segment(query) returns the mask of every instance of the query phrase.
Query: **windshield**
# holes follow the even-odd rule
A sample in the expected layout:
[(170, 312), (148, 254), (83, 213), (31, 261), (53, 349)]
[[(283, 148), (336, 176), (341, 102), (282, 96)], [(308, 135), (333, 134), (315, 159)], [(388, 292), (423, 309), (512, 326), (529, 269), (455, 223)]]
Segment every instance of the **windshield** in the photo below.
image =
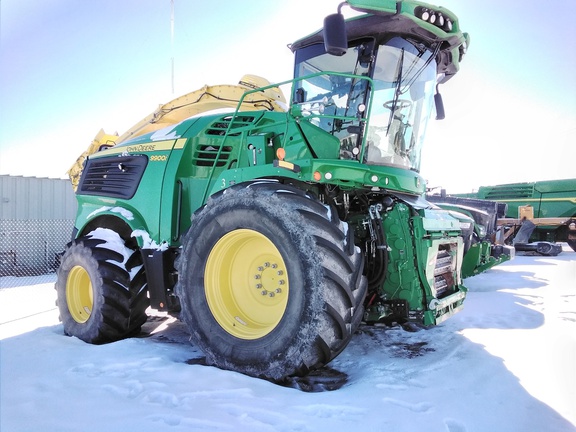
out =
[[(312, 45), (296, 51), (295, 78), (301, 78), (296, 83), (293, 93), (293, 106), (298, 106), (302, 115), (315, 125), (338, 138), (341, 144), (340, 159), (358, 159), (361, 153), (361, 145), (365, 134), (367, 146), (364, 151), (364, 163), (397, 166), (420, 171), (420, 156), (426, 125), (431, 113), (436, 80), (436, 66), (433, 53), (424, 47), (419, 47), (397, 36), (375, 50), (375, 40), (364, 40), (349, 48), (343, 56), (334, 56), (326, 53), (322, 44)], [(370, 116), (367, 131), (364, 127), (368, 113)], [(370, 90), (372, 95), (370, 114), (368, 109)]]
[(432, 112), (432, 106), (436, 77), (436, 65), (431, 51), (424, 49), (418, 50), (415, 46), (400, 38), (394, 38), (385, 45), (379, 47), (374, 73), (374, 86), (372, 107), (367, 135), (367, 163), (398, 166), (420, 171), (420, 157), (426, 126)]
[(347, 159), (355, 158), (360, 152), (360, 147), (369, 86), (369, 69), (371, 65), (372, 41), (366, 41), (348, 49), (344, 56), (335, 56), (325, 53), (323, 45), (313, 45), (297, 52), (295, 78), (306, 77), (296, 83), (292, 102), (299, 106), (303, 116), (309, 117), (310, 122), (338, 138), (341, 143), (340, 158)]

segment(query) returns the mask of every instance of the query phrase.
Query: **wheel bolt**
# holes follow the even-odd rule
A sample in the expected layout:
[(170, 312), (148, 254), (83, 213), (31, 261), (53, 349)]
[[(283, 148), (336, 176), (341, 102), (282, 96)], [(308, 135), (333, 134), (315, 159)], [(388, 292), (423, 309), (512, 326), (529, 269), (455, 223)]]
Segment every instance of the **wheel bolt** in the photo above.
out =
[(258, 283), (257, 285), (256, 283), (256, 288), (259, 289), (263, 288), (262, 287), (262, 284)]
[(256, 274), (255, 276), (255, 280), (256, 278), (257, 280), (261, 278), (262, 277), (258, 274)]
[(280, 280), (278, 281), (279, 285), (284, 285), (285, 283), (285, 281), (284, 280)]
[(281, 288), (278, 288), (274, 291), (278, 294), (280, 294), (282, 292)]
[(275, 293), (274, 292), (270, 292), (268, 295), (270, 296), (268, 297), (272, 297), (271, 298), (275, 296)]
[(271, 265), (272, 268), (275, 269), (279, 266), (278, 265), (274, 263), (274, 264)]
[(264, 267), (260, 266), (256, 269), (261, 272), (264, 270)]
[(281, 270), (280, 270), (276, 273), (279, 275), (283, 275), (283, 271)]
[(270, 263), (269, 262), (265, 262), (264, 265), (266, 267), (270, 267)]
[(268, 294), (268, 291), (266, 290), (262, 290), (261, 293), (264, 297), (265, 296)]

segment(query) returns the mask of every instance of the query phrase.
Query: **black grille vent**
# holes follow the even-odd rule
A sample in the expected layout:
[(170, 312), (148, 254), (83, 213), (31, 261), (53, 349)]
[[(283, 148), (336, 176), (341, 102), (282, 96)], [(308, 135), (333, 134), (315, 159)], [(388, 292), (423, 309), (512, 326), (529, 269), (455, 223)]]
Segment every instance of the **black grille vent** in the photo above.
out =
[(135, 194), (149, 159), (144, 155), (138, 155), (136, 156), (127, 156), (92, 159), (88, 159), (84, 168), (77, 192), (78, 194), (91, 195), (106, 196), (125, 199), (131, 199)]
[(230, 132), (227, 136), (237, 136), (241, 133), (234, 130), (252, 125), (255, 121), (255, 117), (243, 115), (244, 116), (227, 116), (219, 119), (212, 124), (206, 131), (206, 135), (211, 135), (224, 136), (230, 126)]
[(223, 146), (222, 148), (218, 145), (197, 145), (194, 152), (192, 164), (199, 166), (207, 166), (211, 167), (213, 166), (220, 167), (225, 166), (233, 149), (231, 146)]

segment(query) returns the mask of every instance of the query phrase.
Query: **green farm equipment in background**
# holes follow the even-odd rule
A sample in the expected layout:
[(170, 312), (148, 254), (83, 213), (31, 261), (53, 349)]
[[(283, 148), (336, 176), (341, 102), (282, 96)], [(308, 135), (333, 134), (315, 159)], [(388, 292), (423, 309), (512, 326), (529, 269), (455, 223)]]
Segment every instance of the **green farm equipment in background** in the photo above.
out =
[(452, 216), (460, 220), (464, 242), (464, 248), (465, 252), (462, 265), (462, 276), (465, 278), (479, 274), (495, 266), (511, 259), (515, 256), (515, 248), (504, 243), (503, 231), (499, 224), (500, 217), (504, 216), (506, 209), (506, 205), (492, 201), (476, 199), (471, 197), (463, 198), (464, 197), (447, 196), (444, 191), (439, 195), (430, 194), (425, 198), (444, 210), (449, 211)]
[[(470, 217), (436, 207), (425, 199), (426, 184), (419, 171), (426, 124), (434, 116), (445, 117), (438, 87), (456, 74), (470, 41), (453, 12), (416, 1), (350, 0), (341, 4), (337, 13), (326, 17), (323, 29), (291, 44), (295, 57), (294, 79), (273, 85), (249, 75), (236, 86), (207, 87), (164, 105), (120, 137), (99, 133), (71, 174), (77, 187), (78, 210), (73, 238), (61, 260), (56, 287), (64, 332), (90, 343), (104, 343), (135, 335), (147, 319), (147, 307), (180, 315), (189, 328), (192, 342), (203, 350), (208, 364), (276, 381), (292, 375), (303, 375), (328, 363), (344, 349), (361, 322), (415, 323), (423, 326), (437, 325), (461, 309), (467, 292), (462, 282), (462, 269), (473, 232)], [(339, 10), (347, 5), (361, 14), (345, 21)], [(291, 86), (288, 104), (279, 89)], [(487, 268), (478, 255), (472, 267)], [(482, 254), (490, 256), (490, 245), (483, 243)]]
[(554, 243), (565, 242), (576, 252), (576, 179), (554, 180), (506, 184), (480, 187), (478, 192), (469, 194), (457, 194), (457, 196), (491, 201), (505, 205), (504, 210), (496, 223), (504, 229), (503, 238), (506, 243), (513, 244), (518, 251), (532, 251), (545, 255), (556, 255), (562, 251), (561, 246)]

